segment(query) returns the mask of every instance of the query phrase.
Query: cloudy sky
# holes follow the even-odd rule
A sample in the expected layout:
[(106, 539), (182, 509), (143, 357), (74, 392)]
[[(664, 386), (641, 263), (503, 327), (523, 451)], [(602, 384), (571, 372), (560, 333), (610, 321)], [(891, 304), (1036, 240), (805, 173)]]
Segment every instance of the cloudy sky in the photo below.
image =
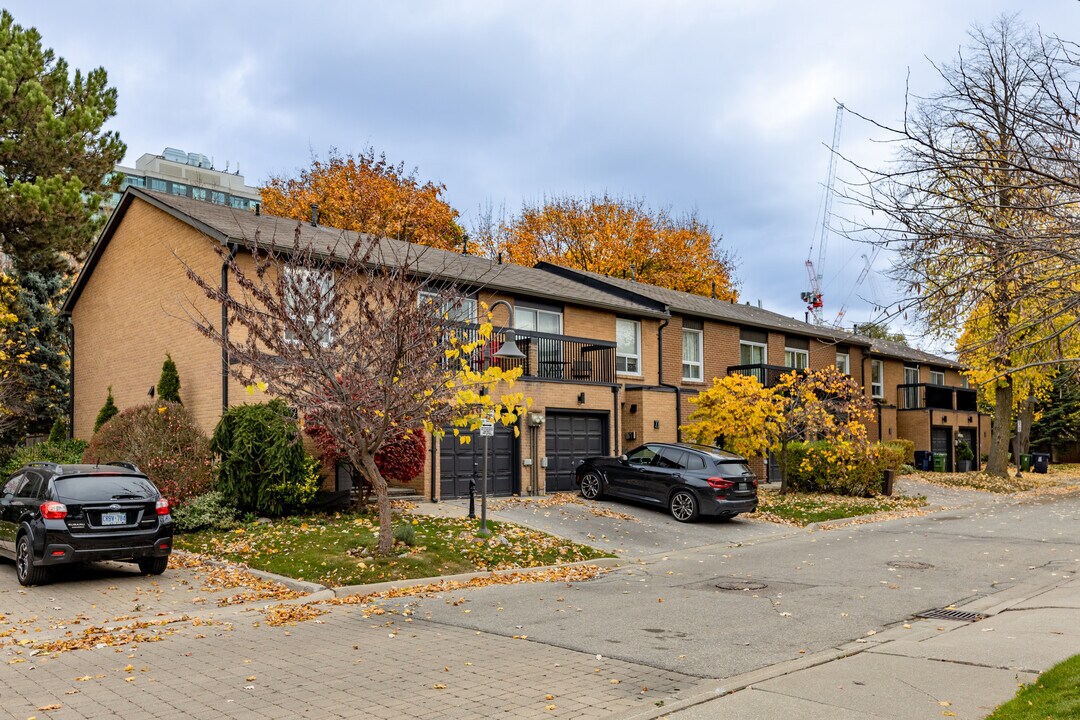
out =
[[(333, 146), (348, 153), (370, 145), (448, 187), (447, 198), (470, 223), (483, 203), (515, 209), (546, 194), (605, 192), (644, 197), (651, 205), (698, 211), (738, 256), (742, 298), (800, 318), (804, 308), (797, 295), (808, 286), (804, 263), (820, 225), (820, 206), (837, 101), (886, 123), (901, 117), (908, 71), (914, 92), (931, 93), (937, 86), (928, 61), (953, 58), (972, 22), (988, 24), (999, 14), (1021, 11), (1023, 21), (1080, 41), (1080, 4), (1074, 0), (851, 2), (629, 0), (520, 2), (202, 2), (0, 0), (20, 24), (38, 27), (46, 43), (77, 68), (104, 65), (119, 93), (119, 112), (111, 125), (128, 145), (127, 165), (144, 152), (160, 153), (167, 145), (212, 156), (220, 169), (228, 162), (256, 186), (270, 174), (292, 173)], [(827, 319), (848, 300), (847, 322), (869, 320), (875, 304), (888, 304), (891, 288), (878, 272), (852, 294), (867, 248), (833, 237), (823, 267)], [(844, 117), (841, 152), (870, 163), (887, 157), (873, 130), (849, 114)]]

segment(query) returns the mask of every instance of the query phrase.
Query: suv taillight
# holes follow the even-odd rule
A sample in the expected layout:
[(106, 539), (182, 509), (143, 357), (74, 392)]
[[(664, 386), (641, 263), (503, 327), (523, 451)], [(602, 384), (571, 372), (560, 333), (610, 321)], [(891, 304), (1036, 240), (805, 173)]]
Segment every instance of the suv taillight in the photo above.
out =
[(169, 501), (165, 498), (160, 498), (156, 503), (156, 514), (160, 516), (161, 515), (168, 515), (170, 511)]
[(67, 509), (65, 505), (59, 502), (53, 501), (48, 501), (40, 505), (40, 510), (41, 514), (44, 519), (64, 519), (67, 514)]
[(723, 490), (731, 489), (736, 484), (732, 481), (724, 478), (716, 477), (712, 477), (707, 479), (708, 484), (714, 489)]

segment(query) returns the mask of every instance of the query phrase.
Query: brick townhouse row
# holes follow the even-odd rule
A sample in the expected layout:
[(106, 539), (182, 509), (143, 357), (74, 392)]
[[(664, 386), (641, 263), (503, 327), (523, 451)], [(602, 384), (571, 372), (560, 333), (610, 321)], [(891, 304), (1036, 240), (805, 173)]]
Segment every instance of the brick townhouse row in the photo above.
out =
[[(501, 304), (495, 310), (495, 326), (514, 326), (525, 356), (519, 388), (534, 400), (531, 412), (520, 421), (518, 438), (509, 428), (498, 428), (489, 450), (489, 491), (497, 495), (538, 493), (574, 489), (574, 467), (587, 455), (616, 455), (647, 441), (675, 441), (692, 408), (690, 398), (727, 373), (752, 374), (768, 386), (792, 368), (816, 369), (833, 363), (852, 376), (875, 402), (874, 439), (912, 439), (918, 449), (947, 453), (951, 465), (954, 445), (962, 437), (979, 453), (988, 443), (989, 417), (977, 413), (975, 391), (966, 387), (956, 362), (894, 343), (809, 324), (759, 308), (543, 263), (533, 267), (499, 263), (485, 258), (426, 248), (420, 255), (420, 271), (456, 286), (466, 299), (449, 312), (462, 321), (477, 321), (480, 304), (504, 300), (514, 308), (512, 319)], [(183, 377), (182, 398), (208, 433), (228, 405), (259, 400), (226, 375), (221, 349), (194, 331), (187, 314), (194, 310), (214, 319), (222, 314), (186, 276), (182, 261), (204, 277), (219, 277), (223, 268), (213, 246), (239, 246), (238, 262), (251, 263), (242, 248), (259, 233), (260, 241), (292, 242), (298, 222), (136, 188), (127, 188), (62, 308), (71, 323), (71, 424), (75, 437), (88, 438), (109, 386), (120, 408), (146, 402), (167, 351)], [(425, 471), (409, 484), (431, 500), (464, 496), (479, 464), (483, 442), (464, 443), (450, 435), (439, 441), (431, 437)], [(301, 238), (332, 247), (338, 240), (353, 241), (356, 234), (301, 222)], [(339, 472), (325, 482), (342, 490), (350, 481), (347, 472)], [(752, 461), (759, 475), (766, 471), (763, 458)], [(408, 250), (407, 244), (388, 240), (387, 247)]]

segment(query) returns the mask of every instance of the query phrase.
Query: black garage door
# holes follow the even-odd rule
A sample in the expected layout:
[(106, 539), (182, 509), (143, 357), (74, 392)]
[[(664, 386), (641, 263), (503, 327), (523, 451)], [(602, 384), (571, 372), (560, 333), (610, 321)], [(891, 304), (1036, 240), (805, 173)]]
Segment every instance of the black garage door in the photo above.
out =
[[(468, 497), (470, 479), (475, 477), (477, 485), (476, 490), (478, 498), (481, 492), (480, 486), (483, 469), (484, 438), (479, 437), (479, 431), (468, 433), (462, 432), (462, 436), (468, 435), (472, 440), (467, 444), (461, 442), (461, 437), (453, 436), (453, 427), (448, 427), (440, 445), (440, 465), (441, 497), (445, 499)], [(516, 445), (512, 427), (496, 424), (494, 437), (489, 438), (488, 475), (488, 494), (506, 496), (515, 493)]]
[(946, 464), (946, 470), (951, 472), (953, 468), (952, 459), (953, 442), (952, 441), (952, 429), (948, 427), (933, 427), (931, 430), (931, 451), (934, 453), (941, 453), (947, 455)]
[(575, 468), (586, 457), (608, 454), (607, 414), (570, 413), (548, 412), (545, 419), (546, 433), (546, 455), (548, 462), (546, 473), (546, 492), (575, 490)]

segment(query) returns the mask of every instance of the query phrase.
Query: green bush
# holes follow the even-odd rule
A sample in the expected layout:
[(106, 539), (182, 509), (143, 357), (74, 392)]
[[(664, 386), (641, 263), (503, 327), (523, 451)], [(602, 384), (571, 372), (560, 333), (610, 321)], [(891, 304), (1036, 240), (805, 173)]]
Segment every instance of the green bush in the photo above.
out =
[(969, 444), (965, 440), (961, 440), (957, 443), (956, 450), (956, 459), (959, 461), (970, 461), (974, 460), (974, 454)]
[(0, 473), (5, 479), (30, 462), (53, 462), (61, 464), (76, 464), (81, 462), (87, 443), (80, 440), (66, 440), (59, 442), (46, 442), (26, 447), (16, 448), (6, 460)]
[(67, 424), (65, 420), (61, 415), (53, 421), (48, 438), (48, 442), (53, 443), (57, 443), (62, 442), (68, 439), (68, 433)]
[(298, 426), (282, 399), (266, 403), (235, 406), (224, 413), (213, 434), (210, 446), (217, 459), (217, 489), (242, 512), (270, 516), (278, 516), (300, 512), (312, 502), (319, 487), (318, 463), (310, 459), (302, 445)]
[(193, 498), (184, 505), (172, 510), (171, 514), (174, 521), (176, 530), (182, 532), (194, 532), (202, 530), (228, 530), (233, 528), (238, 524), (236, 520), (237, 509), (228, 503), (224, 495), (218, 491), (212, 491)]
[(393, 527), (393, 539), (411, 547), (415, 545), (416, 539), (416, 534), (414, 526), (410, 523), (406, 523), (397, 525)]
[(899, 476), (914, 474), (916, 471), (915, 466), (905, 463), (900, 466), (898, 473)]
[(152, 403), (126, 409), (104, 425), (93, 437), (84, 454), (84, 462), (125, 461), (135, 463), (155, 484), (164, 496), (175, 506), (181, 506), (190, 499), (209, 491), (211, 482), (209, 441), (190, 412), (177, 403)]
[(818, 492), (861, 497), (868, 497), (880, 494), (885, 469), (900, 470), (905, 449), (887, 444), (875, 444), (862, 449), (847, 443), (834, 444), (824, 441), (807, 443), (797, 442), (788, 445), (788, 487), (798, 492)]
[(94, 426), (94, 433), (98, 432), (104, 424), (114, 417), (119, 414), (119, 410), (115, 404), (111, 390), (111, 386), (109, 386), (106, 400), (99, 412), (96, 418)]
[(902, 464), (914, 465), (914, 459), (915, 445), (914, 441), (903, 439), (897, 439), (885, 443), (886, 445), (899, 447), (903, 451)]
[(175, 363), (167, 352), (156, 388), (158, 399), (163, 402), (173, 402), (182, 404), (179, 393), (181, 385), (180, 378)]

